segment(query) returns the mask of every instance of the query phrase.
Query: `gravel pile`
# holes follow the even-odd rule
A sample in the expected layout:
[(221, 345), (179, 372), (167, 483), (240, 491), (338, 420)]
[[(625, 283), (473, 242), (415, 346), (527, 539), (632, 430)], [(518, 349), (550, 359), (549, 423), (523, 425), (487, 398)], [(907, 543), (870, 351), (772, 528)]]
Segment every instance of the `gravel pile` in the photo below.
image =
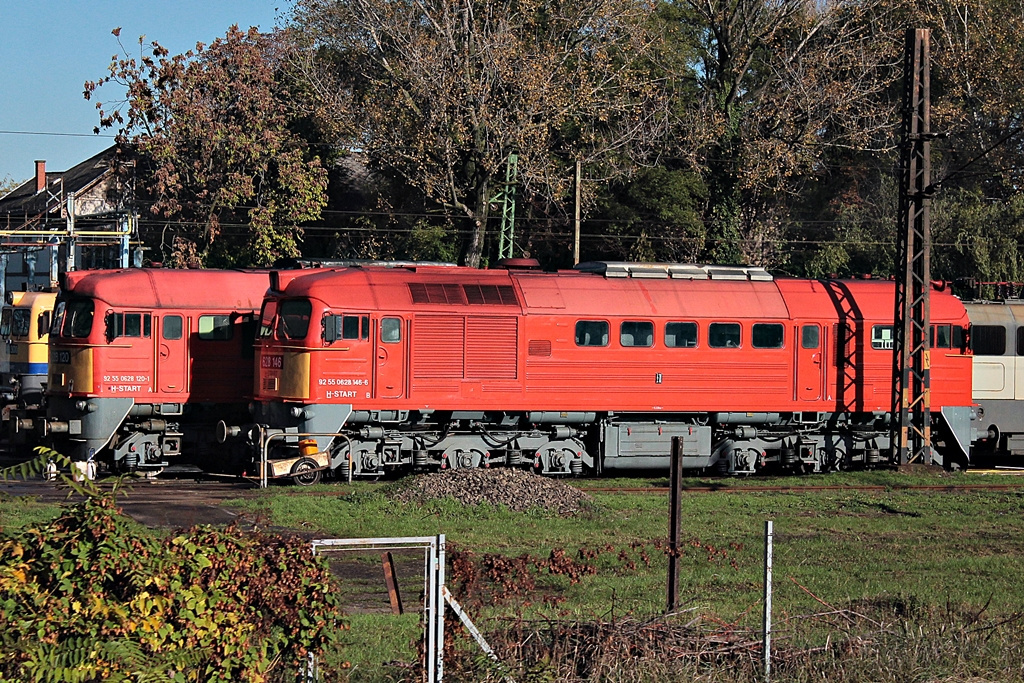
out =
[(474, 505), (485, 503), (495, 506), (505, 506), (514, 511), (523, 511), (535, 507), (558, 511), (561, 516), (570, 516), (580, 513), (592, 500), (590, 496), (563, 481), (544, 477), (521, 469), (507, 468), (482, 469), (478, 468), (461, 468), (412, 477), (410, 482), (395, 493), (394, 498), (399, 501), (424, 503), (436, 499), (451, 498), (465, 505)]

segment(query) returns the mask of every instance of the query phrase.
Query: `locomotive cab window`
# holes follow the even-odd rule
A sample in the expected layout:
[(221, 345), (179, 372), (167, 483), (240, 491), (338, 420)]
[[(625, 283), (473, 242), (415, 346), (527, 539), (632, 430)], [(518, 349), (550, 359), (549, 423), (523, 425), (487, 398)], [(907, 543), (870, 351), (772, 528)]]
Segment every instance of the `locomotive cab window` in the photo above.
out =
[(620, 327), (620, 345), (624, 347), (649, 347), (653, 346), (653, 338), (654, 328), (653, 323), (644, 321), (624, 321)]
[(673, 348), (695, 348), (698, 344), (698, 327), (696, 323), (692, 322), (668, 322), (665, 326), (664, 338), (666, 347)]
[(1018, 327), (1016, 337), (1016, 356), (1024, 356), (1024, 327)]
[(971, 346), (975, 355), (987, 355), (1000, 356), (1006, 353), (1006, 328), (1000, 325), (973, 325), (970, 330)]
[(264, 338), (272, 336), (274, 329), (274, 319), (276, 315), (277, 307), (277, 301), (271, 299), (264, 302), (261, 312), (260, 317), (259, 337)]
[(295, 340), (304, 339), (308, 335), (312, 309), (310, 300), (300, 299), (294, 300), (282, 300), (278, 306), (277, 327), (278, 337)]
[(597, 346), (602, 347), (608, 345), (609, 324), (605, 321), (593, 321), (581, 320), (576, 323), (575, 332), (575, 341), (577, 346)]
[(776, 349), (783, 348), (784, 344), (784, 327), (782, 324), (770, 323), (755, 323), (752, 327), (751, 343), (754, 348), (767, 349)]
[(369, 317), (365, 315), (326, 315), (322, 320), (324, 342), (331, 343), (338, 340), (369, 340)]
[(5, 308), (0, 315), (0, 335), (4, 338), (10, 338), (11, 334), (12, 314), (12, 309), (8, 308)]
[(24, 338), (29, 336), (31, 321), (31, 311), (28, 309), (19, 308), (13, 310), (11, 333), (12, 337), (17, 337)]
[(45, 311), (38, 314), (37, 319), (37, 338), (40, 339), (47, 334), (51, 323), (51, 314), (49, 311)]
[(709, 325), (708, 342), (709, 346), (713, 348), (736, 348), (740, 347), (741, 341), (741, 329), (739, 323), (712, 323)]
[(871, 348), (878, 350), (892, 350), (894, 347), (893, 326), (889, 325), (876, 325), (872, 327)]
[(105, 322), (107, 339), (111, 340), (121, 337), (139, 338), (151, 336), (151, 314), (117, 312), (107, 314)]
[(381, 321), (381, 342), (386, 343), (397, 343), (401, 341), (401, 319), (397, 318), (383, 318)]
[(61, 337), (82, 338), (88, 337), (92, 329), (94, 314), (94, 304), (92, 300), (73, 300), (65, 303), (64, 309), (60, 318)]
[(198, 333), (199, 339), (204, 340), (224, 341), (232, 339), (233, 331), (231, 316), (227, 315), (201, 315), (198, 320)]

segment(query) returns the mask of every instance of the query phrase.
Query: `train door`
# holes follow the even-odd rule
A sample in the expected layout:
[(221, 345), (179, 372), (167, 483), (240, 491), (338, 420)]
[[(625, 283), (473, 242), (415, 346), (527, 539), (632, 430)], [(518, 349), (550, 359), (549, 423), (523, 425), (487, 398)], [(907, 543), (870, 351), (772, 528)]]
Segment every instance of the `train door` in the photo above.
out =
[(816, 323), (800, 324), (797, 342), (797, 396), (800, 401), (815, 401), (821, 399), (821, 391), (824, 384), (824, 376), (825, 370), (824, 355), (825, 343), (822, 326)]
[(374, 388), (375, 398), (404, 398), (407, 338), (406, 330), (402, 319), (397, 317), (385, 317), (380, 319), (376, 337), (376, 366)]
[(187, 337), (184, 317), (176, 314), (165, 314), (160, 320), (158, 342), (158, 383), (159, 391), (163, 393), (180, 393), (186, 391), (187, 365)]

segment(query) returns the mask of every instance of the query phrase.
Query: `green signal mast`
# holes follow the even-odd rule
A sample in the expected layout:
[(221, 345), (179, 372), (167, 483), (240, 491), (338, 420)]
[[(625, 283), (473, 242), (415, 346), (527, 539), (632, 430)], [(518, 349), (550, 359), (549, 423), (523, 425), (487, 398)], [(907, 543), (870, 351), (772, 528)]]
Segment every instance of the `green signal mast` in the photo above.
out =
[(506, 169), (506, 176), (503, 187), (492, 198), (492, 202), (501, 204), (502, 209), (498, 259), (504, 259), (513, 257), (514, 232), (515, 228), (514, 224), (516, 204), (516, 188), (518, 181), (518, 155), (510, 154), (508, 158)]

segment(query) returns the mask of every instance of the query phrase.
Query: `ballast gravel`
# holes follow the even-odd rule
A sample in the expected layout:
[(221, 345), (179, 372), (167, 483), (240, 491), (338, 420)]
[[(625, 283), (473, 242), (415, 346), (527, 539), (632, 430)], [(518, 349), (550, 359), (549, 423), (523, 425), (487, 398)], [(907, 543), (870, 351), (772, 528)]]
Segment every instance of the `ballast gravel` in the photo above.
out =
[(398, 485), (393, 498), (401, 502), (417, 502), (421, 504), (434, 500), (450, 498), (465, 505), (488, 504), (494, 506), (504, 506), (514, 511), (525, 511), (535, 507), (558, 512), (562, 516), (574, 516), (584, 510), (593, 500), (590, 496), (562, 480), (548, 478), (524, 470), (511, 468), (460, 468), (412, 477)]

